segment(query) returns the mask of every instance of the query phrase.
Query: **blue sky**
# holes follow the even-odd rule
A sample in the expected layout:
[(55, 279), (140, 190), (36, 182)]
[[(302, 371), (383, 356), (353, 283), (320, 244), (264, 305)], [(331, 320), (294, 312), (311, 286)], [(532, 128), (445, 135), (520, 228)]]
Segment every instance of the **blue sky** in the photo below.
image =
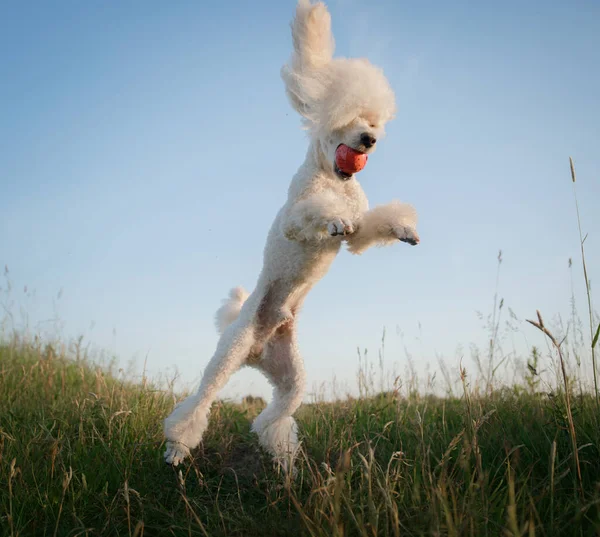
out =
[[(305, 154), (307, 139), (285, 97), (279, 71), (291, 48), (289, 27), (294, 1), (263, 2), (71, 2), (3, 4), (0, 29), (0, 264), (9, 266), (14, 307), (26, 311), (30, 326), (43, 333), (55, 325), (41, 322), (58, 315), (64, 338), (79, 336), (126, 362), (133, 358), (153, 374), (179, 371), (186, 382), (197, 381), (217, 342), (212, 316), (231, 286), (253, 287), (260, 269), (266, 233)], [(422, 372), (439, 354), (453, 367), (472, 342), (485, 346), (486, 334), (475, 312), (492, 310), (498, 249), (504, 250), (499, 293), (521, 319), (540, 309), (547, 316), (568, 315), (570, 294), (569, 256), (574, 258), (575, 291), (582, 315), (585, 310), (568, 156), (575, 158), (591, 281), (600, 271), (600, 6), (594, 2), (418, 2), (331, 0), (330, 8), (339, 56), (365, 56), (383, 67), (396, 93), (400, 112), (359, 178), (373, 205), (398, 198), (417, 206), (422, 245), (372, 250), (358, 258), (342, 251), (331, 270), (309, 295), (300, 320), (300, 341), (311, 385), (332, 380), (354, 384), (358, 346), (376, 356), (383, 328), (387, 327), (386, 358), (406, 366), (405, 344)], [(253, 372), (237, 375), (224, 394), (266, 393), (266, 384)], [(514, 338), (517, 347), (537, 340), (524, 324)]]

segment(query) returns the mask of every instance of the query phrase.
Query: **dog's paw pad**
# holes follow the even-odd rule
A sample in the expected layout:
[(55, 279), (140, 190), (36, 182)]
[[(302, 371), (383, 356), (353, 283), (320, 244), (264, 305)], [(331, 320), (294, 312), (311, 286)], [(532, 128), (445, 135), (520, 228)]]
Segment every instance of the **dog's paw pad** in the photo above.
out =
[(168, 441), (166, 449), (164, 456), (166, 463), (171, 465), (175, 467), (184, 461), (186, 457), (190, 455), (190, 450), (184, 445), (180, 443)]
[(328, 223), (327, 229), (330, 236), (336, 236), (343, 235), (341, 236), (349, 235), (354, 233), (354, 227), (349, 220), (341, 219), (336, 219)]
[(413, 246), (419, 244), (420, 240), (419, 236), (415, 229), (409, 226), (399, 226), (393, 229), (394, 235), (401, 241), (409, 244)]

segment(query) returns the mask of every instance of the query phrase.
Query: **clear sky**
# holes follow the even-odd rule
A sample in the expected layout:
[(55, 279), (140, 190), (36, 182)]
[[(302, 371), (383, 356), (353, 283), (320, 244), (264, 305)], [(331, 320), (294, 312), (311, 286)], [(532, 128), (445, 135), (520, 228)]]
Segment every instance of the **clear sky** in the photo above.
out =
[[(179, 371), (186, 382), (197, 381), (217, 342), (212, 316), (231, 287), (240, 284), (251, 290), (260, 271), (265, 236), (307, 148), (306, 136), (286, 100), (279, 72), (291, 49), (289, 26), (295, 1), (237, 1), (220, 2), (4, 2), (0, 19), (0, 264), (9, 266), (15, 312), (22, 307), (35, 330), (52, 331), (55, 324), (39, 322), (58, 316), (64, 337), (80, 335), (126, 362), (133, 358), (154, 374)], [(600, 4), (593, 1), (421, 2), (330, 0), (338, 56), (365, 56), (383, 67), (397, 95), (399, 113), (359, 178), (373, 205), (397, 198), (413, 203), (419, 211), (422, 245), (372, 250), (357, 258), (342, 251), (328, 275), (310, 293), (300, 319), (300, 341), (311, 385), (332, 379), (353, 384), (358, 363), (356, 347), (367, 348), (375, 357), (384, 326), (387, 330), (386, 359), (406, 366), (405, 344), (421, 371), (440, 354), (454, 368), (462, 351), (468, 363), (469, 344), (485, 345), (486, 333), (476, 312), (491, 312), (498, 250), (504, 250), (499, 293), (520, 319), (542, 310), (548, 318), (568, 314), (571, 289), (568, 258), (574, 258), (575, 291), (582, 316), (585, 312), (578, 238), (567, 157), (574, 157), (591, 280), (598, 279), (600, 260)], [(238, 374), (224, 394), (265, 393), (266, 385), (255, 372)], [(532, 329), (521, 323), (514, 338), (518, 346), (536, 340)]]

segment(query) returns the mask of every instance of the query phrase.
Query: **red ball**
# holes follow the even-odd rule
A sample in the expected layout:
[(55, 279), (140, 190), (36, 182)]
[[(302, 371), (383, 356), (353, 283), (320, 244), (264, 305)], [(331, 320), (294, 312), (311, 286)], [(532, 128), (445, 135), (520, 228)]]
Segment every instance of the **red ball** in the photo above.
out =
[(345, 173), (352, 174), (361, 171), (365, 166), (368, 158), (367, 154), (359, 152), (344, 144), (341, 144), (336, 150), (335, 157), (335, 161), (338, 168)]

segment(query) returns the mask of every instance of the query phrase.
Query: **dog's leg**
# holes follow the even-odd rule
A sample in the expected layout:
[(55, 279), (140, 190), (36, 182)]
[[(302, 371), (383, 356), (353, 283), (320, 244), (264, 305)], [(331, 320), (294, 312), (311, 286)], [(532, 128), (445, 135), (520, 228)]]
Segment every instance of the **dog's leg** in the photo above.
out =
[(283, 234), (288, 240), (303, 241), (307, 240), (314, 241), (338, 235), (346, 236), (354, 233), (353, 215), (344, 199), (335, 193), (326, 190), (311, 195), (294, 203), (285, 214), (282, 220), (281, 227)]
[(186, 398), (164, 421), (164, 430), (167, 441), (165, 459), (167, 463), (177, 465), (198, 445), (207, 426), (210, 407), (219, 392), (233, 373), (237, 371), (247, 357), (255, 341), (253, 323), (247, 323), (233, 322), (224, 332), (219, 342), (215, 353), (208, 364), (197, 392)]
[(266, 345), (262, 360), (255, 366), (266, 375), (273, 386), (273, 399), (253, 423), (252, 430), (258, 435), (261, 445), (273, 456), (276, 463), (281, 465), (285, 472), (293, 468), (293, 460), (299, 446), (296, 422), (292, 416), (302, 402), (305, 386), (305, 375), (303, 363), (297, 346), (295, 324), (291, 322), (280, 327)]
[(364, 213), (357, 223), (357, 228), (355, 232), (347, 237), (348, 250), (355, 254), (360, 254), (370, 247), (377, 245), (381, 246), (401, 241), (413, 245), (418, 244), (420, 240), (416, 230), (417, 216), (415, 209), (409, 205), (397, 202), (393, 202), (386, 205), (379, 206)]

